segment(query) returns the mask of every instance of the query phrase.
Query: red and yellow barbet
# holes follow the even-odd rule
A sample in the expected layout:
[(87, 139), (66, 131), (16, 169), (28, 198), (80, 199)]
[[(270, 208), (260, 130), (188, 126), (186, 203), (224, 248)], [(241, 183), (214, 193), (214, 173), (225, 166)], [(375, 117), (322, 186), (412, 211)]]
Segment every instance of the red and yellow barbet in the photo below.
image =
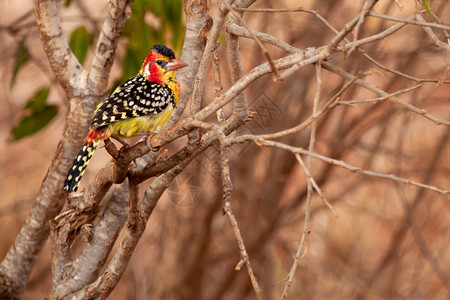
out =
[(175, 77), (177, 70), (186, 66), (184, 62), (175, 59), (175, 54), (171, 49), (161, 45), (154, 45), (145, 60), (138, 74), (131, 78), (116, 89), (111, 96), (107, 98), (96, 108), (89, 132), (84, 141), (82, 148), (73, 162), (65, 181), (64, 192), (76, 191), (89, 161), (100, 141), (111, 136), (120, 139), (159, 131), (169, 119), (179, 100), (180, 86)]

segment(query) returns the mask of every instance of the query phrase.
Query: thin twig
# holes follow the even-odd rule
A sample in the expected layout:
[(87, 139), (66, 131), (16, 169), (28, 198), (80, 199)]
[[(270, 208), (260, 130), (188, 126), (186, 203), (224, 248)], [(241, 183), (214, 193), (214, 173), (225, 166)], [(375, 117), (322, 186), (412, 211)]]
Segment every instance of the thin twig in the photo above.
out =
[[(333, 38), (327, 46), (328, 51), (334, 51), (341, 41), (345, 39), (347, 35), (351, 32), (358, 23), (360, 19), (360, 18), (359, 14), (358, 16), (354, 17), (351, 21), (345, 24), (343, 29)], [(364, 9), (366, 10), (370, 10), (378, 1), (379, 0), (367, 0), (364, 5)]]
[(280, 80), (280, 76), (278, 71), (267, 49), (261, 42), (256, 35), (253, 34), (246, 23), (239, 14), (237, 14), (232, 6), (225, 0), (224, 2), (228, 9), (230, 9), (230, 13), (236, 18), (239, 19), (240, 23), (245, 27), (261, 49), (268, 62), (274, 75), (274, 81), (279, 80)]
[(445, 79), (449, 73), (450, 71), (450, 66), (447, 66), (447, 67), (443, 74), (439, 80), (436, 84), (435, 87), (436, 87), (444, 83), (450, 83), (450, 81), (445, 81)]
[(369, 13), (370, 9), (370, 1), (368, 0), (366, 0), (364, 3), (360, 13), (359, 12), (359, 17), (358, 21), (353, 30), (353, 41), (352, 46), (349, 50), (347, 54), (348, 55), (350, 55), (356, 48), (357, 47), (356, 42), (358, 39), (360, 27), (361, 27), (364, 21), (367, 14)]
[[(242, 261), (246, 265), (251, 281), (254, 290), (258, 299), (262, 299), (262, 292), (259, 286), (257, 279), (254, 274), (251, 265), (241, 234), (234, 214), (231, 209), (229, 201), (224, 203), (224, 210), (229, 219), (230, 222), (233, 228), (234, 233), (235, 237), (238, 242), (238, 245)], [(239, 270), (242, 263), (240, 262), (236, 265), (236, 270)]]
[[(308, 155), (312, 157), (323, 161), (329, 164), (339, 166), (348, 170), (352, 172), (366, 175), (374, 177), (386, 179), (430, 190), (445, 196), (446, 199), (450, 200), (450, 190), (441, 189), (435, 186), (430, 185), (421, 183), (416, 181), (407, 179), (391, 174), (389, 174), (362, 169), (349, 164), (341, 160), (332, 159), (332, 158), (305, 150), (299, 147), (296, 147), (282, 143), (263, 139), (256, 135), (252, 136), (247, 134), (245, 140), (253, 141), (256, 145), (261, 146), (268, 146), (277, 148), (284, 149), (293, 153), (299, 153), (304, 155)], [(243, 142), (242, 139), (232, 138), (228, 138), (227, 144), (233, 144), (234, 142), (239, 143)]]
[(314, 189), (327, 207), (328, 207), (334, 216), (335, 218), (339, 218), (334, 208), (324, 195), (322, 191), (310, 173), (310, 171), (305, 165), (300, 155), (301, 154), (296, 153), (295, 156), (300, 165), (304, 171), (308, 181), (309, 179)]
[(444, 81), (445, 77), (440, 79), (441, 80), (434, 79), (420, 78), (412, 76), (396, 70), (391, 69), (385, 66), (366, 53), (362, 53), (369, 61), (385, 71), (388, 72), (395, 74), (408, 79), (413, 80), (417, 82), (435, 82), (438, 84), (450, 83), (450, 81)]
[(419, 21), (412, 20), (408, 18), (406, 19), (394, 17), (387, 15), (382, 14), (371, 11), (368, 15), (374, 17), (378, 18), (397, 22), (402, 23), (414, 25), (422, 27), (428, 27), (445, 30), (450, 30), (450, 26), (448, 26), (440, 24), (426, 22), (425, 20), (421, 19), (419, 19)]
[(271, 13), (278, 12), (284, 13), (285, 12), (289, 13), (294, 12), (311, 12), (311, 10), (300, 8), (244, 8), (234, 7), (235, 10), (244, 12), (255, 13), (262, 13), (267, 12)]
[(340, 104), (350, 105), (364, 103), (373, 103), (386, 100), (391, 97), (406, 93), (421, 87), (422, 85), (423, 84), (419, 84), (414, 86), (396, 91), (396, 92), (388, 94), (384, 96), (369, 99), (357, 100), (348, 100), (342, 101), (343, 100), (336, 101)]
[[(396, 24), (375, 35), (352, 42), (347, 41), (347, 39), (343, 39), (348, 43), (337, 47), (337, 51), (346, 51), (354, 46), (360, 47), (359, 46), (381, 40), (386, 37), (394, 33), (404, 27), (407, 23)], [(362, 50), (358, 48), (368, 60), (383, 70), (406, 78), (418, 82), (435, 82), (450, 83), (450, 81), (440, 81), (437, 79), (418, 78), (387, 67), (382, 64), (366, 53)], [(291, 53), (296, 53), (302, 50), (292, 46), (268, 34), (252, 30), (253, 35), (255, 35), (262, 41), (271, 44)], [(236, 35), (248, 38), (252, 37), (251, 36), (248, 30), (243, 27), (236, 24), (230, 24), (227, 30)], [(282, 79), (285, 75), (295, 72), (299, 68), (294, 66), (294, 67), (290, 69), (288, 74), (284, 73), (281, 75)], [(338, 32), (330, 23), (328, 26), (334, 33)], [(414, 14), (405, 20), (412, 20), (415, 16)], [(307, 10), (299, 10), (303, 12)]]
[[(337, 101), (344, 92), (353, 84), (356, 78), (348, 82), (318, 111), (303, 122), (291, 128), (276, 132), (272, 133), (264, 134), (257, 136), (263, 139), (270, 139), (277, 138), (299, 132), (309, 126), (326, 112), (337, 105)], [(237, 143), (244, 142), (248, 135), (242, 135), (236, 138)], [(248, 137), (251, 139), (252, 137), (250, 134)]]
[(248, 12), (253, 13), (257, 13), (270, 12), (268, 13), (278, 12), (285, 13), (285, 12), (289, 13), (296, 12), (302, 12), (311, 14), (318, 18), (323, 23), (336, 34), (339, 32), (331, 25), (332, 24), (317, 11), (319, 10), (314, 10), (299, 8), (294, 9), (286, 8), (275, 9), (271, 8), (258, 8), (254, 9), (246, 8), (235, 8), (236, 10)]
[[(443, 42), (436, 36), (431, 28), (432, 26), (428, 25), (434, 23), (426, 23), (425, 21), (421, 15), (416, 15), (416, 19), (420, 21), (420, 23), (425, 23), (427, 24), (422, 26), (422, 27), (429, 36), (434, 41), (435, 45), (445, 50), (450, 53), (450, 45)], [(450, 30), (450, 27), (446, 26), (445, 27), (446, 30)], [(441, 26), (443, 25), (437, 24)]]
[[(242, 237), (234, 214), (231, 208), (231, 204), (230, 204), (233, 187), (229, 169), (229, 160), (227, 152), (227, 148), (222, 145), (220, 147), (220, 164), (222, 179), (223, 198), (222, 211), (227, 215), (234, 232), (238, 244), (241, 260), (246, 266), (252, 285), (258, 299), (262, 299), (262, 292), (253, 271), (245, 246), (244, 242)], [(215, 87), (215, 96), (216, 98), (220, 97), (222, 88), (218, 57), (215, 52), (213, 56)], [(223, 125), (226, 121), (222, 109), (217, 110), (217, 120)], [(235, 269), (240, 269), (240, 262)]]
[[(233, 187), (229, 169), (229, 160), (226, 146), (225, 148), (223, 143), (220, 147), (220, 166), (222, 178), (223, 199), (222, 210), (227, 215), (234, 232), (234, 234), (238, 244), (241, 260), (237, 265), (236, 270), (240, 270), (241, 262), (245, 263), (252, 285), (258, 299), (262, 299), (262, 293), (255, 275), (254, 274), (245, 246), (244, 242), (242, 237), (234, 214), (230, 204)], [(216, 98), (220, 97), (222, 88), (219, 64), (219, 60), (216, 52), (215, 51), (213, 57), (215, 96)], [(217, 118), (220, 124), (224, 125), (226, 120), (222, 109), (217, 110)], [(215, 131), (216, 135), (220, 139), (217, 131)]]
[(281, 299), (288, 297), (288, 293), (289, 289), (292, 284), (298, 264), (305, 254), (307, 250), (306, 245), (307, 240), (311, 232), (309, 225), (310, 213), (311, 197), (308, 197), (306, 202), (305, 211), (304, 223), (302, 235), (300, 243), (297, 249), (296, 256), (295, 254), (294, 262), (288, 275), (284, 290), (282, 294)]
[[(297, 250), (293, 264), (290, 271), (288, 275), (287, 281), (283, 292), (281, 298), (286, 298), (288, 294), (289, 289), (292, 284), (299, 261), (302, 256), (303, 250), (306, 244), (307, 238), (310, 232), (309, 227), (309, 221), (311, 202), (312, 202), (313, 186), (310, 174), (311, 168), (311, 157), (308, 157), (307, 166), (304, 165), (298, 153), (296, 157), (307, 175), (307, 194), (305, 210), (305, 218), (301, 241)], [(319, 103), (321, 86), (322, 84), (321, 68), (320, 63), (315, 64), (316, 70), (316, 75), (317, 83), (316, 90), (314, 98), (313, 107), (313, 115), (317, 112)], [(313, 152), (314, 150), (316, 132), (317, 124), (314, 120), (311, 125), (311, 129), (309, 145), (309, 151)]]
[[(354, 78), (356, 77), (347, 72), (327, 62), (322, 62), (323, 67), (331, 72), (335, 73), (340, 76), (350, 80), (355, 79), (355, 81), (355, 84), (359, 85), (381, 96), (388, 96), (388, 93), (360, 79), (356, 79)], [(450, 125), (450, 121), (440, 119), (430, 114), (424, 109), (420, 109), (394, 96), (388, 98), (388, 100), (401, 106), (433, 122), (437, 125)]]
[[(380, 40), (404, 27), (406, 24), (396, 24), (377, 34), (354, 42), (350, 42), (337, 48), (338, 51), (345, 51), (351, 47), (355, 42), (358, 47), (365, 44)], [(361, 51), (368, 60), (383, 70), (406, 78), (418, 82), (423, 82), (450, 83), (450, 80), (427, 79), (415, 77), (387, 67), (380, 63), (363, 51)], [(291, 53), (295, 53), (303, 50), (294, 47), (268, 34), (252, 30), (253, 34), (258, 36), (259, 39), (264, 42), (269, 43)], [(249, 38), (250, 36), (248, 30), (236, 24), (232, 24), (226, 29), (236, 35)], [(298, 67), (295, 66), (280, 75), (283, 78), (298, 70)], [(336, 31), (333, 27), (332, 31)], [(411, 15), (410, 19), (413, 19)]]
[(395, 0), (395, 2), (399, 9), (402, 10), (403, 8), (403, 7), (400, 1), (399, 0)]
[[(297, 160), (300, 159), (300, 163), (310, 181), (310, 184), (315, 188), (317, 192), (324, 202), (331, 210), (335, 217), (338, 217), (334, 209), (324, 196), (320, 189), (311, 175), (311, 170), (312, 166), (311, 157), (308, 156), (306, 169), (300, 156), (296, 156)], [(321, 93), (322, 85), (322, 68), (319, 62), (315, 65), (316, 75), (316, 79), (317, 83), (316, 90), (314, 97), (313, 106), (313, 115), (317, 113), (319, 105)], [(308, 150), (311, 152), (314, 152), (315, 143), (316, 139), (317, 121), (314, 121), (311, 126), (311, 132), (309, 148)], [(311, 191), (311, 197), (312, 195), (312, 189)]]
[(302, 50), (292, 46), (287, 43), (268, 34), (253, 30), (249, 30), (235, 23), (227, 24), (227, 31), (237, 36), (251, 38), (254, 36), (259, 40), (273, 45), (278, 47), (288, 52), (293, 53), (298, 52)]
[[(442, 25), (443, 23), (437, 15), (432, 11), (430, 11), (430, 13), (432, 16), (436, 21), (437, 23)], [(443, 32), (444, 30), (445, 37), (450, 44), (450, 36), (447, 30), (444, 29)]]
[(192, 119), (191, 124), (196, 127), (205, 129), (209, 130), (213, 130), (217, 135), (220, 141), (224, 146), (226, 142), (226, 137), (224, 133), (220, 127), (218, 125), (204, 122), (202, 121), (197, 120), (193, 120)]

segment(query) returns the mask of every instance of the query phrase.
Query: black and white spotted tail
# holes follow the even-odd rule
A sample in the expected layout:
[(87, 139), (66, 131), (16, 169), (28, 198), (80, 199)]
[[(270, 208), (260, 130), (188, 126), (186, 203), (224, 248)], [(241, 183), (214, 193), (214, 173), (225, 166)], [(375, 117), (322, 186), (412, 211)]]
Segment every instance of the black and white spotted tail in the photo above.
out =
[(90, 160), (94, 153), (96, 148), (100, 142), (100, 140), (95, 140), (90, 144), (86, 141), (85, 141), (82, 148), (73, 162), (72, 166), (69, 171), (64, 185), (64, 192), (69, 193), (77, 190), (81, 179)]

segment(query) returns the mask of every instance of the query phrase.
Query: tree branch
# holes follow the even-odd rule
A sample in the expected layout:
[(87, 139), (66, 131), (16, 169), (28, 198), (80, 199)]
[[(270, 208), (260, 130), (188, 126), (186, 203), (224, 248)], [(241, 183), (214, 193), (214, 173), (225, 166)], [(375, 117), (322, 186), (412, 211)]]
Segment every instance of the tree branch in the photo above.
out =
[(420, 109), (394, 96), (389, 97), (389, 94), (382, 90), (362, 80), (357, 78), (349, 73), (327, 62), (322, 62), (322, 66), (326, 69), (332, 72), (349, 80), (354, 80), (355, 84), (359, 85), (383, 97), (387, 97), (388, 100), (401, 106), (433, 122), (437, 125), (450, 125), (450, 121), (445, 120), (437, 118), (430, 114), (424, 109)]
[(34, 3), (35, 15), (38, 28), (43, 46), (48, 58), (51, 68), (57, 79), (70, 98), (74, 95), (79, 86), (80, 79), (83, 69), (78, 60), (71, 50), (64, 35), (61, 25), (56, 5), (56, 1), (52, 0), (35, 0)]
[(87, 75), (86, 82), (94, 93), (99, 93), (101, 96), (107, 93), (108, 80), (110, 72), (114, 59), (116, 48), (124, 26), (126, 19), (130, 16), (131, 12), (130, 7), (133, 1), (134, 0), (115, 0), (110, 2), (110, 9), (109, 9), (101, 30), (97, 44), (92, 64)]
[[(53, 285), (53, 297), (62, 298), (69, 294), (79, 290), (96, 279), (112, 248), (126, 220), (127, 216), (126, 201), (124, 201), (129, 195), (128, 180), (115, 188), (102, 215), (92, 228), (87, 237), (87, 241), (78, 257), (72, 261), (61, 261), (61, 255), (55, 257), (52, 261), (57, 261), (63, 268), (64, 274), (57, 283)], [(59, 228), (52, 231), (59, 235), (68, 229)], [(53, 244), (52, 249), (57, 245)]]
[[(26, 283), (33, 265), (49, 233), (49, 221), (55, 217), (62, 207), (63, 182), (73, 158), (80, 147), (80, 143), (87, 131), (90, 117), (99, 96), (83, 84), (83, 69), (71, 51), (64, 37), (57, 11), (55, 1), (35, 0), (35, 13), (43, 45), (53, 71), (69, 98), (69, 113), (62, 138), (56, 151), (31, 211), (19, 233), (13, 245), (9, 250), (0, 266), (0, 297), (11, 298), (18, 298)], [(123, 27), (124, 18), (116, 18), (117, 28)], [(109, 67), (102, 71), (104, 76), (109, 76)], [(118, 3), (128, 3), (130, 1), (118, 0)], [(114, 39), (118, 39), (119, 35), (114, 35)], [(117, 40), (110, 45), (117, 45)], [(96, 53), (101, 56), (104, 53)], [(98, 61), (95, 57), (94, 61)]]

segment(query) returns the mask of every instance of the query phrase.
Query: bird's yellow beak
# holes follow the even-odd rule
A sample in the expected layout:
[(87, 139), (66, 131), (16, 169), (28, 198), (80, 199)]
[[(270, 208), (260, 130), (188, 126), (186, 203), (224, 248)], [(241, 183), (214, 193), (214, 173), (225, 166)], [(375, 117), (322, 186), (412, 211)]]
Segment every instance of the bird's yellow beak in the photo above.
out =
[(186, 67), (187, 65), (186, 63), (180, 60), (173, 60), (167, 64), (166, 67), (168, 71), (171, 71)]

